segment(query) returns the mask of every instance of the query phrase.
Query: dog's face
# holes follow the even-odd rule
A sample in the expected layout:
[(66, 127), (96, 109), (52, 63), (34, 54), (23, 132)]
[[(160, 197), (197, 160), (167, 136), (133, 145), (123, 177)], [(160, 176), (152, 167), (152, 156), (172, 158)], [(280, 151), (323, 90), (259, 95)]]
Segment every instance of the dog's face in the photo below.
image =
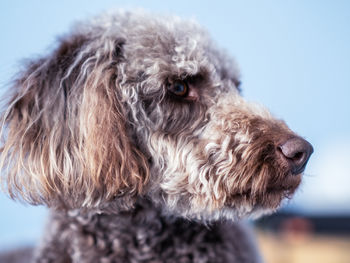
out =
[(94, 208), (130, 206), (139, 195), (148, 198), (169, 213), (194, 218), (210, 219), (224, 217), (232, 218), (275, 210), (283, 198), (291, 196), (301, 181), (301, 175), (312, 150), (312, 146), (297, 136), (281, 121), (274, 119), (264, 108), (243, 101), (239, 91), (239, 74), (233, 61), (223, 52), (216, 48), (206, 32), (193, 22), (172, 18), (154, 18), (146, 14), (119, 13), (111, 16), (97, 18), (90, 23), (78, 26), (71, 35), (61, 40), (60, 45), (50, 56), (30, 64), (14, 85), (14, 94), (3, 117), (3, 124), (6, 128), (1, 164), (6, 171), (6, 183), (11, 197), (21, 196), (28, 202), (45, 203), (51, 206), (71, 208)]

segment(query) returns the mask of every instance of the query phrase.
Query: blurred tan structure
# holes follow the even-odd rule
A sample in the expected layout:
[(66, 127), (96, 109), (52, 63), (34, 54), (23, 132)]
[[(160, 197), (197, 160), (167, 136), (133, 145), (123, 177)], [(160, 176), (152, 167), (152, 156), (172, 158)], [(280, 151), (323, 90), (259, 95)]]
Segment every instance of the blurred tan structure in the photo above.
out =
[(267, 263), (301, 263), (305, 262), (320, 263), (350, 263), (350, 236), (342, 236), (320, 235), (309, 233), (292, 232), (284, 233), (276, 233), (261, 231), (257, 231), (258, 241), (264, 261)]

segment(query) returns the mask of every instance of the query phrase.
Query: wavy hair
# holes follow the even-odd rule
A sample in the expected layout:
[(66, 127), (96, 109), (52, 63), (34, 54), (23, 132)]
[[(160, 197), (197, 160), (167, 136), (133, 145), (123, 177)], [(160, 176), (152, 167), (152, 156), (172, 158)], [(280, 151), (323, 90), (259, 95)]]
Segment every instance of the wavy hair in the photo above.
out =
[(52, 55), (29, 63), (12, 87), (13, 94), (8, 103), (8, 107), (1, 117), (2, 131), (2, 144), (0, 161), (2, 185), (7, 189), (10, 196), (35, 204), (45, 203), (50, 206), (83, 207), (94, 207), (117, 196), (126, 196), (131, 197), (141, 193), (148, 178), (148, 164), (145, 158), (130, 140), (127, 131), (125, 115), (118, 92), (118, 83), (123, 77), (123, 58), (122, 51), (124, 40), (105, 37), (103, 40), (91, 39), (85, 35), (76, 35), (60, 39), (59, 46)]

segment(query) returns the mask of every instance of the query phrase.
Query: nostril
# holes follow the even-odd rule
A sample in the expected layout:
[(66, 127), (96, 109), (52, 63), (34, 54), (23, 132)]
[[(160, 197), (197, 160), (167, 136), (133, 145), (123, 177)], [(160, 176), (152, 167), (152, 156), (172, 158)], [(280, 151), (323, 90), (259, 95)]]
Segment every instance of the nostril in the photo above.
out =
[(290, 158), (291, 159), (295, 162), (299, 162), (303, 161), (305, 157), (305, 153), (303, 152), (296, 152), (295, 155)]
[(313, 151), (313, 149), (310, 143), (309, 143), (305, 140), (299, 137), (294, 137), (290, 139), (289, 139), (279, 146), (278, 145), (278, 150), (282, 155), (285, 160), (289, 163), (291, 170), (292, 174), (298, 174), (302, 172), (304, 170), (307, 163)]

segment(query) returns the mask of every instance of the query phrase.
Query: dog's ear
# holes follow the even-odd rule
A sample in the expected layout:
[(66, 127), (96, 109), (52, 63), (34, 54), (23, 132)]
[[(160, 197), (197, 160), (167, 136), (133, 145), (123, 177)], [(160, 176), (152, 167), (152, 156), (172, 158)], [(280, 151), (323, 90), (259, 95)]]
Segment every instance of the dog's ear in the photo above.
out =
[(0, 165), (2, 173), (2, 184), (12, 198), (24, 200), (34, 204), (45, 204), (56, 207), (62, 205), (68, 208), (87, 207), (95, 207), (120, 196), (134, 196), (141, 193), (148, 177), (148, 167), (147, 160), (132, 143), (127, 129), (125, 113), (120, 100), (118, 86), (120, 67), (123, 61), (123, 39), (90, 39), (83, 35), (76, 35), (61, 40), (57, 49), (49, 56), (29, 64), (13, 85), (13, 94), (2, 117), (2, 129), (1, 136), (3, 141), (1, 150)]

